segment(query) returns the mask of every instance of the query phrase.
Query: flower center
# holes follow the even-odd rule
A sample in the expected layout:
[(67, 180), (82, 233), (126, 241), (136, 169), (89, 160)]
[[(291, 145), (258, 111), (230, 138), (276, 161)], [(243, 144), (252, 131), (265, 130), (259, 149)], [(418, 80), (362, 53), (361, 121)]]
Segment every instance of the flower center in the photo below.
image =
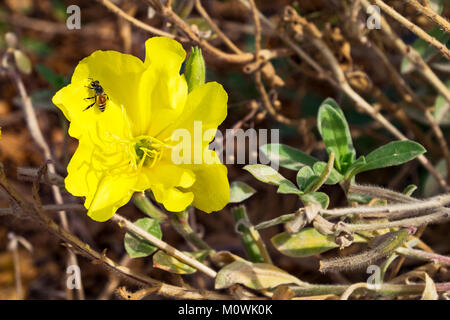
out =
[(140, 167), (144, 166), (153, 167), (157, 162), (162, 157), (165, 144), (159, 140), (155, 138), (146, 136), (136, 138), (136, 141), (134, 145), (134, 149), (136, 158), (136, 166)]

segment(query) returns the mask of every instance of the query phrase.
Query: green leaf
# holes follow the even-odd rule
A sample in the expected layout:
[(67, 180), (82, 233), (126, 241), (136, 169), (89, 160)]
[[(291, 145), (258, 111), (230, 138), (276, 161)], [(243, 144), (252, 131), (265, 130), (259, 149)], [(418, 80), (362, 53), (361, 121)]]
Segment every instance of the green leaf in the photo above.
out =
[(328, 152), (329, 153), (334, 152), (336, 157), (335, 164), (336, 162), (336, 167), (342, 174), (351, 163), (355, 156), (355, 152), (348, 124), (341, 111), (327, 104), (322, 104), (319, 109), (318, 116), (318, 129), (323, 139)]
[(366, 164), (359, 168), (360, 169), (355, 170), (355, 174), (362, 172), (386, 167), (399, 165), (409, 161), (426, 152), (425, 148), (424, 148), (419, 144), (413, 141), (406, 140), (404, 141), (396, 141), (392, 142), (380, 147), (368, 154), (365, 158)]
[(408, 185), (405, 189), (404, 189), (402, 193), (408, 196), (411, 196), (417, 188), (417, 186), (413, 184)]
[(239, 181), (235, 181), (230, 184), (230, 199), (229, 203), (238, 203), (243, 201), (249, 198), (254, 194), (256, 193), (256, 190), (247, 184), (243, 182)]
[(282, 194), (296, 194), (298, 195), (303, 193), (303, 192), (297, 189), (294, 184), (292, 184), (289, 180), (289, 183), (281, 183), (277, 190), (277, 193)]
[[(149, 256), (157, 250), (157, 248), (141, 237), (132, 233), (127, 232), (124, 238), (124, 242), (125, 248), (128, 254), (132, 258), (136, 258)], [(149, 218), (141, 218), (134, 222), (134, 224), (147, 232), (160, 239), (162, 238), (162, 232), (159, 224), (156, 220)]]
[(290, 193), (299, 194), (302, 192), (297, 189), (293, 183), (284, 177), (276, 171), (271, 167), (266, 165), (258, 164), (252, 165), (247, 165), (243, 168), (249, 172), (257, 179), (262, 182), (268, 183), (274, 185), (279, 186), (278, 193)]
[(354, 177), (358, 172), (358, 170), (359, 170), (367, 164), (366, 160), (364, 156), (360, 156), (357, 160), (353, 162), (351, 166), (348, 168), (345, 174), (345, 178), (348, 179), (350, 179)]
[(285, 255), (292, 257), (305, 257), (321, 253), (337, 247), (339, 246), (334, 241), (334, 236), (326, 236), (321, 234), (314, 228), (305, 228), (294, 234), (286, 232), (281, 233), (271, 238), (272, 243), (276, 249)]
[[(192, 267), (169, 255), (163, 251), (159, 250), (153, 257), (153, 267), (161, 269), (171, 273), (180, 274), (192, 274), (198, 270)], [(194, 252), (182, 252), (187, 255), (201, 262), (204, 261), (211, 251), (207, 250), (201, 250)]]
[(260, 147), (260, 151), (273, 163), (278, 163), (281, 167), (297, 171), (304, 166), (313, 166), (313, 164), (319, 160), (299, 150), (283, 144), (267, 144)]
[(338, 104), (333, 98), (329, 97), (330, 98), (326, 98), (321, 104), (321, 105), (325, 105), (326, 104), (331, 106), (342, 115), (342, 116), (345, 120), (345, 116), (342, 110)]
[(215, 281), (215, 289), (222, 289), (227, 288), (235, 284), (241, 284), (249, 288), (257, 290), (274, 288), (283, 284), (293, 284), (304, 285), (305, 283), (281, 269), (273, 265), (264, 263), (252, 263), (245, 261), (236, 261), (227, 265), (218, 272)]
[(17, 67), (20, 71), (21, 72), (25, 74), (30, 74), (32, 70), (32, 67), (31, 62), (27, 55), (20, 50), (15, 49), (13, 52), (15, 63)]
[(303, 191), (305, 190), (306, 184), (308, 180), (314, 177), (320, 177), (317, 175), (315, 175), (314, 171), (309, 166), (305, 166), (298, 171), (296, 179), (297, 180), (297, 184), (300, 190)]
[(327, 209), (329, 204), (329, 198), (325, 193), (321, 192), (311, 192), (301, 195), (300, 197), (302, 201), (305, 205), (314, 203), (315, 204), (319, 204), (323, 209)]
[[(333, 185), (338, 183), (344, 178), (337, 170), (333, 169), (325, 183), (325, 184), (329, 185)], [(316, 162), (313, 166), (314, 173), (319, 176), (320, 176), (327, 166), (327, 163), (322, 161), (318, 161), (320, 162)]]
[[(281, 233), (271, 238), (271, 241), (275, 248), (283, 254), (292, 257), (305, 257), (322, 253), (324, 252), (338, 247), (334, 240), (334, 236), (327, 236), (320, 233), (314, 228), (305, 228), (294, 234), (286, 232)], [(365, 239), (355, 234), (354, 242), (366, 242)]]

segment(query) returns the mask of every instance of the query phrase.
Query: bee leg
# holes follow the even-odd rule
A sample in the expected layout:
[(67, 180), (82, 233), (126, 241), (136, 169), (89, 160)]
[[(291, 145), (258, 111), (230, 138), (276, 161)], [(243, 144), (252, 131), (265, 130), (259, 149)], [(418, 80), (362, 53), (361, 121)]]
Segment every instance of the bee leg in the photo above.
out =
[(97, 97), (95, 96), (90, 97), (84, 98), (84, 100), (93, 99)]
[(94, 102), (83, 110), (84, 111), (88, 110), (90, 108), (95, 105), (96, 101), (94, 101)]

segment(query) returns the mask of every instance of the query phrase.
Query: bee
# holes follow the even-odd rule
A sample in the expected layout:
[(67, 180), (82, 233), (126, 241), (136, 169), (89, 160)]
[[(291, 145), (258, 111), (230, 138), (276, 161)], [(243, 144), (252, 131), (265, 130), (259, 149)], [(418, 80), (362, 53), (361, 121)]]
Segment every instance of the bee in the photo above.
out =
[(86, 111), (97, 103), (98, 107), (101, 112), (104, 112), (105, 110), (106, 103), (109, 98), (107, 94), (105, 93), (103, 88), (100, 84), (98, 80), (94, 80), (91, 78), (88, 79), (91, 80), (91, 81), (89, 86), (85, 86), (88, 88), (94, 90), (94, 96), (86, 98), (85, 99), (85, 100), (90, 99), (94, 99), (94, 102), (84, 109), (83, 111)]

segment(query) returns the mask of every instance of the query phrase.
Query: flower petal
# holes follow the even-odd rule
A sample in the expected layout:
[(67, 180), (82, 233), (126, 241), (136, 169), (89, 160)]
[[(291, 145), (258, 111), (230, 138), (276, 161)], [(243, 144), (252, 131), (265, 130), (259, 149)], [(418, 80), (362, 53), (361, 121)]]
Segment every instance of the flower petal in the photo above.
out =
[[(194, 141), (194, 126), (196, 121), (201, 122), (202, 130), (203, 133), (210, 129), (216, 129), (225, 120), (227, 113), (227, 102), (228, 98), (227, 94), (221, 85), (216, 82), (210, 82), (203, 85), (196, 87), (188, 96), (185, 108), (175, 123), (168, 127), (157, 136), (158, 139), (163, 139), (170, 136), (178, 129), (187, 129), (191, 134), (192, 141)], [(203, 137), (206, 143), (211, 141), (216, 134), (211, 131), (207, 138)]]
[(195, 180), (195, 176), (193, 172), (188, 168), (184, 168), (180, 166), (175, 165), (168, 162), (160, 162), (158, 165), (152, 168), (142, 168), (138, 183), (136, 187), (139, 190), (145, 190), (150, 188), (155, 185), (162, 185), (166, 188), (178, 187), (185, 188), (189, 188), (194, 184)]
[(70, 161), (67, 168), (68, 174), (65, 180), (65, 185), (68, 192), (75, 196), (82, 197), (86, 197), (90, 194), (94, 194), (100, 179), (101, 175), (93, 169), (90, 160), (94, 149), (93, 145), (89, 144), (82, 140), (79, 144), (77, 149)]
[(178, 189), (174, 187), (170, 188), (166, 188), (162, 185), (152, 186), (152, 191), (155, 197), (156, 201), (163, 204), (167, 211), (176, 212), (180, 212), (186, 209), (192, 202), (194, 198), (194, 194), (191, 192), (185, 192)]
[[(136, 108), (138, 103), (137, 92), (139, 80), (143, 71), (143, 62), (137, 58), (130, 55), (123, 54), (113, 51), (96, 51), (91, 55), (80, 61), (74, 72), (71, 83), (57, 92), (53, 98), (53, 103), (62, 110), (67, 119), (71, 122), (69, 132), (70, 135), (76, 138), (80, 138), (85, 132), (93, 132), (97, 122), (105, 123), (109, 132), (113, 132), (122, 136), (124, 134), (120, 131), (127, 125), (127, 111)], [(87, 110), (85, 109), (95, 101), (92, 97), (95, 97), (94, 90), (89, 88), (91, 80), (98, 80), (108, 98), (106, 102), (105, 112), (100, 112), (97, 103)], [(110, 119), (105, 119), (105, 114), (111, 114), (111, 109), (114, 114), (115, 120), (111, 122)]]
[(128, 203), (134, 191), (134, 187), (137, 180), (137, 175), (105, 175), (98, 184), (97, 190), (88, 209), (88, 215), (94, 220), (101, 222), (105, 221), (111, 218), (120, 207)]
[(182, 112), (186, 102), (188, 90), (186, 81), (184, 75), (180, 75), (181, 65), (185, 58), (186, 54), (181, 44), (172, 39), (161, 37), (154, 37), (146, 41), (146, 56), (145, 63), (146, 69), (142, 77), (139, 89), (140, 107), (134, 110), (130, 117), (135, 125), (133, 129), (134, 135), (146, 135), (155, 136), (162, 130), (177, 119)]
[(207, 213), (221, 210), (224, 206), (228, 204), (230, 197), (230, 191), (229, 182), (227, 176), (227, 167), (220, 163), (216, 154), (213, 150), (210, 155), (212, 158), (216, 157), (216, 163), (212, 164), (204, 164), (182, 165), (186, 168), (189, 168), (195, 175), (195, 182), (192, 187), (186, 189), (194, 193), (194, 199), (192, 204), (197, 208)]

